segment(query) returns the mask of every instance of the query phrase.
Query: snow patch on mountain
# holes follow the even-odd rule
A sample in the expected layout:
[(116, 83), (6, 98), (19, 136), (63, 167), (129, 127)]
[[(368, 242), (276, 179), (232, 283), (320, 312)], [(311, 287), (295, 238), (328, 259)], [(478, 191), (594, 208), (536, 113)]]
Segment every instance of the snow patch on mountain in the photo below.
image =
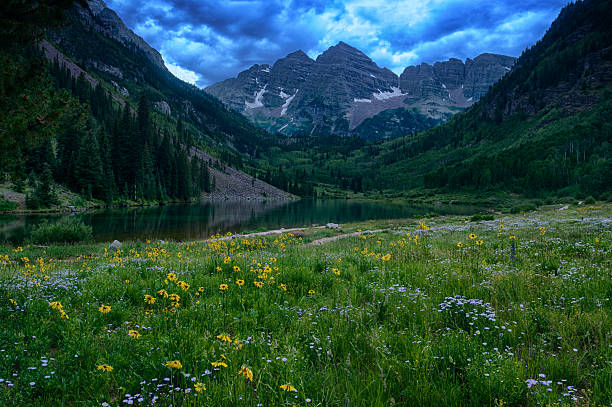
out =
[(296, 90), (295, 94), (286, 99), (285, 103), (283, 104), (281, 112), (281, 116), (284, 116), (286, 113), (288, 107), (299, 91), (299, 90), (300, 89)]
[(266, 93), (267, 83), (260, 91), (256, 92), (255, 97), (255, 101), (251, 103), (246, 101), (245, 102), (246, 107), (250, 109), (258, 108), (264, 106), (262, 101), (263, 95)]
[(370, 103), (373, 102), (369, 99), (362, 99), (354, 98), (354, 102), (357, 103)]
[(405, 96), (407, 94), (403, 94), (399, 88), (400, 87), (391, 87), (392, 91), (390, 92), (384, 92), (379, 90), (379, 93), (373, 93), (373, 95), (372, 96), (378, 100), (384, 100), (392, 98), (401, 96)]

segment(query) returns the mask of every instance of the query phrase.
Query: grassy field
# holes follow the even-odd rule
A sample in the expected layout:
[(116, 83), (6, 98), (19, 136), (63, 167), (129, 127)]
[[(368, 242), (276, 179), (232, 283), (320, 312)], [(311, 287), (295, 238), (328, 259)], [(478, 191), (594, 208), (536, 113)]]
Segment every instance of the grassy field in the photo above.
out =
[(117, 252), (108, 251), (105, 245), (0, 248), (0, 406), (172, 405), (177, 406), (383, 406), (480, 406), (525, 405), (608, 406), (612, 404), (612, 346), (611, 303), (612, 205), (495, 216), (496, 220), (473, 222), (457, 216), (342, 225), (346, 233), (379, 228), (387, 229), (312, 245), (313, 240), (342, 233), (316, 229), (271, 236), (233, 239), (227, 236), (201, 242), (128, 242)]

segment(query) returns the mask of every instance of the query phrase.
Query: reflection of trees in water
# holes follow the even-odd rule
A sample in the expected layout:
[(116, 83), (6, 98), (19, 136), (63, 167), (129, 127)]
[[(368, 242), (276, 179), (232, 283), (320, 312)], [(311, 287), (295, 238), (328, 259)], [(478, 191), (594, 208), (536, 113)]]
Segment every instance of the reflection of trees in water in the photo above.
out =
[(117, 238), (161, 238), (192, 239), (208, 237), (214, 233), (240, 229), (245, 223), (255, 223), (261, 214), (283, 204), (279, 202), (254, 202), (229, 201), (225, 202), (203, 202), (192, 205), (169, 205), (158, 207), (150, 207), (104, 210), (85, 215), (87, 223), (92, 225), (97, 240), (107, 240)]
[(23, 217), (19, 217), (14, 215), (0, 215), (0, 242), (10, 241), (9, 242), (17, 244), (21, 242), (25, 236), (25, 221)]
[(331, 222), (344, 223), (372, 219), (418, 218), (430, 213), (447, 214), (473, 214), (481, 208), (452, 205), (404, 205), (400, 203), (372, 202), (363, 202), (343, 200), (300, 200), (295, 202), (279, 201), (230, 201), (210, 202), (206, 201), (193, 205), (181, 204), (153, 207), (145, 207), (110, 209), (71, 215), (31, 215), (7, 218), (0, 217), (0, 241), (8, 240), (17, 243), (21, 243), (34, 225), (40, 223), (43, 219), (58, 220), (67, 216), (76, 216), (82, 218), (85, 223), (92, 226), (95, 239), (99, 241), (106, 241), (116, 239), (171, 239), (184, 240), (204, 238), (216, 233), (246, 231), (261, 228), (272, 228), (306, 226)]

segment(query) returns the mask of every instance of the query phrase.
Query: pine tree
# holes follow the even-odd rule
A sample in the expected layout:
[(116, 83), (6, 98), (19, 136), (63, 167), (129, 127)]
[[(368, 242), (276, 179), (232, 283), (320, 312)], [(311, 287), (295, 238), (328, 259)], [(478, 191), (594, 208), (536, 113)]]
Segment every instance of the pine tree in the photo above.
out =
[(171, 186), (172, 178), (172, 173), (173, 151), (169, 136), (168, 137), (167, 132), (163, 137), (162, 141), (158, 150), (157, 159), (157, 167), (159, 171), (159, 175), (161, 183), (164, 187), (166, 193), (172, 195), (172, 190)]
[(200, 190), (204, 192), (211, 192), (210, 176), (210, 172), (208, 167), (205, 161), (202, 161), (200, 167)]
[(50, 167), (46, 165), (43, 170), (39, 181), (33, 195), (33, 198), (37, 207), (49, 207), (53, 205), (57, 204), (58, 200), (53, 187), (53, 179)]
[(102, 168), (103, 172), (101, 184), (101, 194), (100, 198), (108, 203), (112, 202), (115, 192), (114, 174), (112, 167), (112, 148), (110, 142), (110, 137), (107, 133), (100, 130), (98, 134), (100, 142), (100, 154), (102, 162)]
[(150, 119), (149, 106), (148, 101), (145, 95), (143, 94), (140, 99), (138, 105), (137, 119), (138, 121), (138, 144), (143, 147), (146, 144), (150, 144), (151, 140), (151, 126)]
[(178, 183), (177, 190), (177, 197), (185, 201), (192, 197), (191, 178), (191, 171), (186, 151), (181, 149), (176, 158), (177, 170), (177, 179)]
[(82, 139), (79, 149), (75, 168), (76, 182), (78, 190), (89, 195), (89, 197), (103, 198), (102, 180), (104, 175), (103, 168), (98, 142), (95, 136), (90, 131)]

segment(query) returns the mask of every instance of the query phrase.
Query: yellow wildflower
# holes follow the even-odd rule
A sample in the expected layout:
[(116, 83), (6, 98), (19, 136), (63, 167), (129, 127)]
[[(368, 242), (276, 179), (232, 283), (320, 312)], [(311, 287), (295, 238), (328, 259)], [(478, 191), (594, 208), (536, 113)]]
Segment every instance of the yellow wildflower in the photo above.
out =
[(109, 365), (105, 364), (102, 364), (97, 366), (97, 370), (99, 370), (105, 372), (109, 372), (113, 371), (113, 367)]
[(183, 366), (182, 366), (181, 362), (177, 360), (172, 360), (174, 361), (167, 361), (165, 365), (170, 368), (177, 369), (182, 369)]
[(98, 308), (99, 312), (100, 312), (104, 314), (110, 312), (111, 308), (110, 306), (106, 305), (102, 305)]
[(220, 334), (216, 337), (222, 341), (229, 342), (231, 343), (232, 342), (230, 338), (230, 337), (224, 334)]
[(253, 380), (253, 374), (250, 368), (246, 367), (247, 366), (242, 366), (239, 371), (238, 373), (239, 375), (243, 375), (246, 379), (252, 382)]
[(138, 332), (135, 330), (129, 330), (127, 334), (135, 339), (141, 338), (139, 337), (143, 336)]

